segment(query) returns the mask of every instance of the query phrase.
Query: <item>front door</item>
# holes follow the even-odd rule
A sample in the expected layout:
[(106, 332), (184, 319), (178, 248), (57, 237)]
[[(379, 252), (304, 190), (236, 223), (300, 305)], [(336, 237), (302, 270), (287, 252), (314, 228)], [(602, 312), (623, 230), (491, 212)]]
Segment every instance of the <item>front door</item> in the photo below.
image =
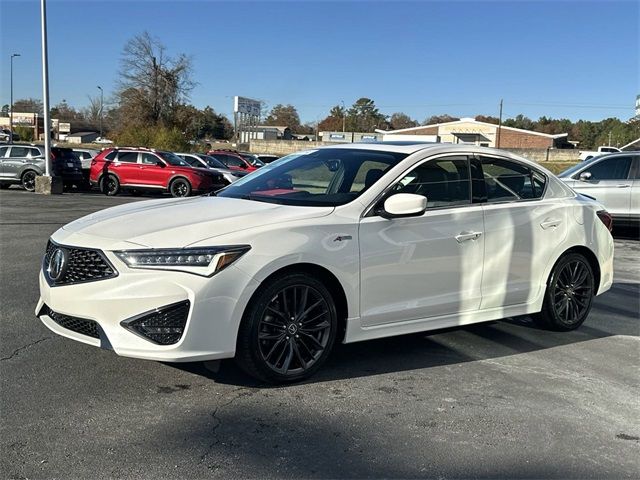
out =
[[(150, 153), (141, 153), (141, 162), (139, 166), (139, 178), (137, 183), (145, 185), (149, 187), (163, 188), (167, 187), (169, 178), (171, 175), (171, 170), (157, 155)], [(160, 166), (160, 162), (163, 166)]]
[(391, 193), (412, 193), (427, 196), (427, 211), (419, 217), (386, 219), (374, 213), (362, 219), (359, 229), (361, 272), (361, 314), (363, 327), (454, 314), (478, 309), (481, 301), (481, 286), (484, 251), (484, 230), (482, 206), (471, 204), (468, 159), (458, 155), (430, 159), (413, 168), (394, 185)]

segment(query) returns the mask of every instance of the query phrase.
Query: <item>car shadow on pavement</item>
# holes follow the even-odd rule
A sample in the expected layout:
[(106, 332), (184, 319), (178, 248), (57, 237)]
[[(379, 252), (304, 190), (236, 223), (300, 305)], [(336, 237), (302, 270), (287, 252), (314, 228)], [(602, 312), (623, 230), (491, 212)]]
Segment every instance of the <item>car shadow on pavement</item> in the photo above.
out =
[[(327, 362), (317, 374), (303, 383), (314, 383), (435, 367), (503, 357), (542, 350), (617, 335), (639, 336), (640, 283), (616, 283), (610, 291), (595, 299), (591, 315), (579, 329), (569, 332), (548, 331), (537, 327), (529, 316), (513, 318), (473, 325), (348, 344), (337, 344)], [(250, 387), (265, 386), (254, 381), (240, 370), (231, 359), (211, 364), (196, 363), (170, 364), (166, 365), (209, 378), (219, 383)]]

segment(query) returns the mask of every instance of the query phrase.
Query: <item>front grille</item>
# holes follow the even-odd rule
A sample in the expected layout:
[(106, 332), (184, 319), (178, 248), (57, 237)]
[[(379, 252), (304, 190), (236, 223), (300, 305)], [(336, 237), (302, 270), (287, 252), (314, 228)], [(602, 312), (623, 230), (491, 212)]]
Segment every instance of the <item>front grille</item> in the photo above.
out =
[(153, 311), (144, 313), (133, 318), (122, 321), (121, 325), (136, 334), (155, 343), (162, 345), (168, 345), (177, 343), (183, 334), (190, 307), (190, 301), (183, 301), (177, 303), (161, 307)]
[[(100, 250), (61, 246), (49, 241), (47, 247), (43, 264), (43, 268), (48, 281), (53, 286), (87, 282), (101, 280), (116, 277), (118, 273)], [(60, 278), (53, 280), (49, 274), (48, 270), (51, 258), (56, 249), (58, 248), (64, 251), (66, 255), (66, 264), (63, 272)]]
[(47, 315), (56, 323), (62, 327), (80, 334), (88, 336), (96, 339), (100, 338), (99, 329), (97, 322), (90, 320), (61, 314), (54, 311), (45, 305), (42, 309), (41, 314)]

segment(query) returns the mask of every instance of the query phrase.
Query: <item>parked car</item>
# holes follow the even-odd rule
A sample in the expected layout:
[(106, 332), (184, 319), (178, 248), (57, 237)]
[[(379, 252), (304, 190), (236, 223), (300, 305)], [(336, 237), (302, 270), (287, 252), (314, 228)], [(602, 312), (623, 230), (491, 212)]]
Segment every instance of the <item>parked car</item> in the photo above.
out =
[(248, 172), (237, 170), (232, 170), (228, 168), (220, 161), (212, 156), (196, 153), (175, 153), (193, 167), (202, 168), (206, 168), (221, 173), (226, 182), (229, 184), (248, 174)]
[(242, 369), (264, 382), (293, 382), (309, 377), (324, 363), (336, 342), (346, 343), (526, 315), (547, 328), (566, 332), (577, 328), (587, 319), (594, 296), (607, 291), (613, 282), (613, 240), (610, 233), (611, 217), (599, 203), (576, 193), (541, 166), (507, 152), (468, 145), (349, 144), (298, 152), (265, 170), (228, 186), (217, 195), (175, 202), (153, 201), (124, 204), (77, 220), (56, 231), (49, 240), (40, 274), (40, 298), (35, 312), (51, 331), (78, 341), (111, 349), (118, 355), (168, 362), (200, 361), (234, 357)]
[[(0, 129), (0, 140), (3, 141), (9, 142), (12, 140), (11, 137), (11, 130), (7, 129)], [(20, 135), (14, 132), (13, 135), (13, 141), (16, 142), (21, 140)]]
[[(45, 173), (45, 150), (44, 146), (33, 144), (29, 145), (25, 144), (18, 145), (12, 145), (0, 146), (0, 188), (7, 188), (13, 184), (18, 184), (28, 191), (35, 191), (36, 177)], [(83, 182), (81, 162), (70, 148), (51, 147), (51, 161), (52, 175), (61, 176), (65, 187), (69, 188), (74, 185), (81, 186)]]
[(579, 158), (582, 162), (590, 159), (594, 157), (604, 155), (610, 153), (616, 153), (621, 151), (618, 148), (609, 146), (599, 146), (596, 151), (579, 151)]
[(616, 225), (629, 226), (640, 226), (640, 152), (624, 152), (594, 157), (587, 161), (578, 164), (561, 173), (558, 177), (576, 191), (594, 198), (605, 206), (613, 218)]
[(265, 165), (258, 157), (257, 155), (250, 152), (248, 152), (238, 151), (237, 154), (241, 156), (246, 160), (252, 165), (258, 168), (259, 168)]
[(195, 193), (205, 193), (217, 190), (224, 187), (226, 183), (220, 173), (201, 168), (193, 168), (181, 158), (170, 152), (141, 148), (109, 148), (104, 150), (92, 160), (90, 175), (90, 181), (93, 186), (97, 186), (104, 194), (111, 196), (116, 195), (122, 190), (128, 190), (138, 193), (146, 191), (161, 191), (168, 192), (175, 197), (185, 197)]
[(97, 137), (93, 142), (93, 143), (102, 144), (113, 144), (113, 141), (103, 137)]
[(240, 171), (251, 172), (263, 165), (254, 164), (239, 154), (233, 151), (223, 150), (209, 150), (206, 155), (213, 156), (224, 164), (228, 168), (235, 171)]
[(279, 159), (280, 157), (276, 155), (266, 154), (256, 154), (256, 156), (262, 163), (267, 164)]
[(99, 150), (82, 148), (73, 148), (72, 150), (80, 160), (82, 165), (82, 171), (85, 184), (85, 188), (90, 186), (89, 178), (90, 174), (91, 163), (92, 159), (96, 157), (100, 152)]

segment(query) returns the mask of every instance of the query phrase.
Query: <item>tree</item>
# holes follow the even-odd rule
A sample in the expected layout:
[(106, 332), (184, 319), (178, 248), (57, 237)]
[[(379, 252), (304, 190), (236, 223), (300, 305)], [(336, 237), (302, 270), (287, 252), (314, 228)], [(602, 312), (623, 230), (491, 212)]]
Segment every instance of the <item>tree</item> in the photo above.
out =
[(264, 124), (270, 126), (285, 126), (290, 128), (293, 133), (299, 132), (301, 125), (299, 115), (295, 107), (289, 104), (288, 105), (278, 104), (272, 108), (269, 114), (266, 118)]
[(60, 103), (56, 105), (51, 108), (51, 118), (57, 118), (60, 122), (84, 122), (85, 120), (84, 115), (73, 107), (69, 106), (67, 102), (63, 99)]
[(535, 125), (533, 121), (527, 117), (521, 114), (520, 114), (513, 118), (507, 119), (503, 121), (503, 125), (505, 126), (522, 129), (529, 130), (534, 130)]
[(391, 129), (395, 130), (399, 129), (410, 128), (418, 126), (418, 122), (412, 119), (404, 113), (400, 112), (397, 112), (392, 114), (389, 120), (390, 125)]
[(0, 110), (0, 117), (9, 117), (9, 112), (10, 108), (8, 104), (4, 104)]
[(36, 113), (43, 116), (43, 105), (41, 100), (32, 98), (28, 98), (26, 99), (19, 99), (14, 102), (13, 111), (17, 113)]
[(494, 124), (498, 125), (500, 123), (500, 119), (498, 117), (481, 115), (477, 115), (475, 118), (476, 121), (481, 122), (487, 123)]
[(319, 122), (317, 126), (318, 131), (342, 131), (346, 121), (346, 109), (339, 105), (335, 105), (337, 106), (332, 107), (329, 113), (329, 115)]
[(386, 116), (380, 113), (373, 100), (365, 97), (362, 97), (356, 101), (348, 111), (347, 114), (347, 121), (348, 131), (368, 132), (372, 131), (376, 128), (383, 127), (386, 120)]
[(174, 58), (167, 55), (165, 46), (157, 39), (151, 37), (147, 31), (127, 41), (123, 49), (118, 85), (118, 101), (125, 114), (125, 119), (131, 122), (150, 123), (154, 125), (172, 125), (177, 106), (185, 102), (196, 84), (192, 79), (192, 60), (183, 53)]
[(460, 118), (459, 117), (455, 117), (447, 114), (442, 114), (444, 115), (435, 115), (427, 118), (422, 124), (423, 125), (430, 125), (434, 124), (445, 123), (459, 120)]

